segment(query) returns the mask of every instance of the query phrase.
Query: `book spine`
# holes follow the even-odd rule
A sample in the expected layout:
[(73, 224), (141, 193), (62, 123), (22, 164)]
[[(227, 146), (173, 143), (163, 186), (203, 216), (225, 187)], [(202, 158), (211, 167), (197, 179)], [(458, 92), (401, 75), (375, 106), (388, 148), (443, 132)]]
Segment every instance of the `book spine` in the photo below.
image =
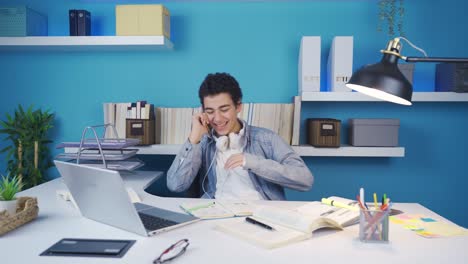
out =
[(69, 35), (72, 36), (77, 36), (77, 10), (69, 10)]

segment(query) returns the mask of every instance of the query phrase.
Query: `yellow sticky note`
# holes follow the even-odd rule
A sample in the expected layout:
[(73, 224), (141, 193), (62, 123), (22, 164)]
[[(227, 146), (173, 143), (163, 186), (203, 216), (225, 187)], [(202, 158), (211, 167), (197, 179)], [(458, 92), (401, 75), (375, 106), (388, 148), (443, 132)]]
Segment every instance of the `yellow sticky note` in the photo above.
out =
[(394, 218), (390, 218), (390, 221), (395, 224), (404, 224), (405, 222), (403, 220)]
[(468, 235), (468, 230), (457, 225), (443, 222), (425, 222), (421, 225), (425, 228), (424, 229), (431, 233), (433, 233), (442, 236), (453, 236)]
[(423, 231), (415, 231), (418, 235), (428, 238), (434, 238), (439, 237), (439, 235), (429, 232), (425, 230), (421, 230)]

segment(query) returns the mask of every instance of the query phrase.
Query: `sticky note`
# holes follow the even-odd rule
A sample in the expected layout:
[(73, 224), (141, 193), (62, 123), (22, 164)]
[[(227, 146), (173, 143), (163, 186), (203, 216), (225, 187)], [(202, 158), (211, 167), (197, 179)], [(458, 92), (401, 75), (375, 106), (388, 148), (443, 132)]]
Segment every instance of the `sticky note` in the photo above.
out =
[(415, 225), (405, 225), (404, 228), (414, 231), (421, 231), (425, 229)]
[(427, 222), (437, 222), (437, 221), (431, 218), (420, 218), (422, 221)]
[(403, 224), (406, 222), (402, 220), (401, 219), (391, 218), (390, 218), (390, 220), (392, 223), (399, 224)]

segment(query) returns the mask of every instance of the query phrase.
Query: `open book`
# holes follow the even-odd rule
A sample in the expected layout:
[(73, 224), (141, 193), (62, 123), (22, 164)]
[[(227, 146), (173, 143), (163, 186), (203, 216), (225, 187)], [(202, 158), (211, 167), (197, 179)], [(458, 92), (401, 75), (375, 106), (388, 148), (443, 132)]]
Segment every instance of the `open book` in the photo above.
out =
[[(334, 196), (333, 196), (326, 198), (322, 198), (321, 202), (324, 204), (339, 208), (344, 208), (355, 211), (359, 211), (360, 209), (357, 201), (345, 198)], [(392, 208), (390, 212), (390, 215), (397, 215), (403, 213), (401, 210), (396, 209)], [(367, 203), (370, 207), (374, 207), (374, 203)], [(358, 220), (357, 218), (355, 223), (358, 223), (359, 219)]]
[(207, 219), (226, 218), (238, 216), (245, 216), (252, 215), (254, 205), (246, 201), (242, 201), (218, 200), (214, 201), (209, 200), (201, 202), (199, 201), (191, 203), (184, 203), (179, 206), (188, 213), (196, 217), (203, 219)]
[(346, 226), (356, 222), (359, 218), (359, 211), (355, 211), (342, 208), (337, 208), (317, 202), (311, 202), (292, 210), (285, 209), (268, 206), (260, 207), (255, 210), (251, 218), (272, 228), (272, 230), (268, 229), (261, 225), (251, 223), (242, 218), (230, 219), (220, 223), (216, 227), (216, 229), (246, 240), (254, 244), (267, 248), (275, 248), (310, 238), (313, 231), (323, 228), (327, 228), (342, 229)]

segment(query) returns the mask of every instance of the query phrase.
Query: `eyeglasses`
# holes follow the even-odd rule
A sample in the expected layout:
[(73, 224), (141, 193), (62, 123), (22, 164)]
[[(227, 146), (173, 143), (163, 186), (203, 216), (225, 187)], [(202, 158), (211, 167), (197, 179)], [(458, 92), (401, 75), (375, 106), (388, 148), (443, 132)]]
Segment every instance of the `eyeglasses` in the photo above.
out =
[(174, 244), (170, 246), (170, 247), (163, 251), (159, 257), (152, 262), (155, 264), (160, 264), (173, 259), (183, 254), (186, 250), (189, 244), (188, 239), (182, 239)]

